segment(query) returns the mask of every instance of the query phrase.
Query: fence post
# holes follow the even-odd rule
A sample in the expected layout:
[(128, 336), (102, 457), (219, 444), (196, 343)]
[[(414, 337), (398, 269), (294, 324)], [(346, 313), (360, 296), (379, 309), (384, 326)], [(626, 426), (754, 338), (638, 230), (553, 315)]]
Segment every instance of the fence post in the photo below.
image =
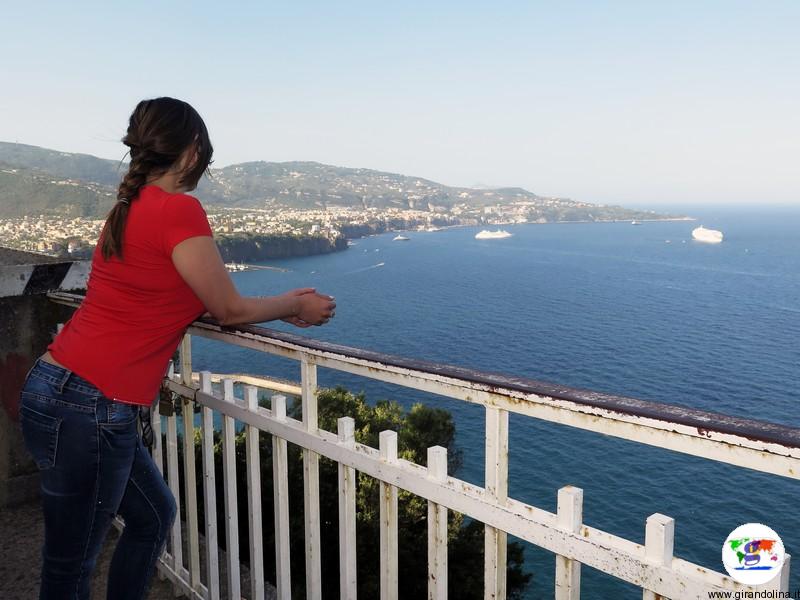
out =
[[(263, 539), (261, 493), (259, 433), (259, 429), (251, 425), (246, 425), (246, 461), (249, 521), (251, 598), (255, 600), (264, 600), (265, 594), (265, 585), (263, 561)], [(258, 411), (257, 388), (253, 386), (245, 386), (245, 401), (248, 410), (254, 412)]]
[[(177, 418), (174, 412), (167, 417), (166, 451), (167, 473), (168, 484), (177, 506), (176, 517), (172, 526), (170, 547), (173, 560), (172, 565), (175, 572), (181, 577), (184, 569), (183, 562), (182, 531), (180, 514), (181, 502), (178, 459), (177, 424)], [(173, 378), (177, 377), (173, 373)]]
[[(288, 478), (288, 466), (287, 441), (272, 435), (273, 464), (273, 486), (275, 533), (276, 575), (277, 596), (279, 600), (291, 600), (290, 543), (289, 529)], [(286, 422), (286, 396), (276, 394), (271, 397), (271, 408), (272, 416), (276, 421)]]
[[(305, 544), (306, 600), (321, 600), (321, 557), (320, 534), (319, 455), (305, 447), (302, 451), (303, 461)], [(307, 431), (316, 435), (318, 431), (317, 382), (317, 367), (306, 356), (301, 363), (302, 418)]]
[[(448, 595), (447, 564), (447, 531), (448, 512), (447, 507), (428, 501), (428, 600), (447, 600)], [(429, 447), (427, 453), (427, 463), (428, 477), (439, 482), (447, 481), (447, 452), (446, 448), (439, 446)]]
[[(183, 446), (184, 484), (186, 524), (189, 559), (189, 577), (191, 588), (199, 592), (201, 583), (200, 572), (200, 560), (196, 476), (195, 444), (194, 435), (194, 404), (189, 398), (184, 398), (182, 402)], [(181, 381), (184, 385), (192, 386), (191, 336), (187, 333), (182, 339), (180, 346)]]
[[(398, 488), (380, 481), (379, 485), (380, 519), (380, 600), (398, 600)], [(397, 459), (397, 433), (393, 431), (382, 431), (379, 435), (379, 448), (381, 460), (390, 463), (395, 463)]]
[[(339, 463), (338, 468), (339, 490), (339, 550), (340, 572), (340, 600), (356, 600), (357, 593), (356, 510), (356, 474), (355, 469)], [(351, 447), (355, 444), (354, 431), (354, 420), (350, 417), (343, 417), (338, 419), (338, 438), (340, 444)]]
[[(488, 498), (504, 504), (507, 498), (508, 490), (508, 411), (490, 406), (486, 406), (485, 456), (485, 486)], [(507, 543), (507, 535), (504, 531), (485, 525), (484, 558), (484, 600), (504, 600), (506, 595)]]
[[(672, 562), (674, 549), (674, 519), (659, 513), (654, 513), (646, 519), (645, 550), (647, 558), (657, 564), (666, 566), (670, 566)], [(643, 590), (643, 600), (664, 600), (662, 596), (650, 590)]]
[[(214, 435), (213, 410), (203, 405), (202, 410), (202, 458), (203, 478), (207, 575), (208, 600), (220, 600), (219, 582), (218, 537), (216, 498), (216, 485), (214, 451)], [(207, 371), (200, 371), (200, 390), (207, 394), (212, 394), (211, 373)]]
[[(226, 549), (228, 584), (228, 600), (241, 600), (241, 588), (239, 550), (239, 529), (235, 439), (235, 420), (227, 415), (223, 415), (223, 469), (224, 503), (226, 518), (225, 526), (226, 536)], [(229, 378), (222, 379), (223, 387), (223, 400), (230, 404), (235, 404), (234, 387), (234, 381)]]
[[(582, 524), (583, 489), (571, 486), (564, 486), (558, 490), (557, 513), (557, 519), (560, 527), (572, 533), (579, 532)], [(578, 600), (580, 596), (580, 584), (581, 566), (579, 562), (561, 555), (556, 555), (555, 600)]]

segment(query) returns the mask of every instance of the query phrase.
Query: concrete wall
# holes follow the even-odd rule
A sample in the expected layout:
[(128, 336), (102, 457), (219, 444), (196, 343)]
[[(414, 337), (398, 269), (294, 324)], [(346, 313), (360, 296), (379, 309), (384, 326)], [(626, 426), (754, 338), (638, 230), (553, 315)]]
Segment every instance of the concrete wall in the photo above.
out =
[[(88, 268), (86, 263), (55, 261), (50, 258), (33, 254), (4, 252), (0, 247), (0, 508), (30, 500), (38, 495), (38, 472), (24, 446), (19, 425), (19, 394), (26, 375), (37, 357), (43, 353), (56, 331), (57, 324), (68, 320), (74, 309), (51, 302), (46, 295), (48, 290), (67, 289), (79, 291), (85, 284)], [(19, 264), (20, 260), (29, 264)]]

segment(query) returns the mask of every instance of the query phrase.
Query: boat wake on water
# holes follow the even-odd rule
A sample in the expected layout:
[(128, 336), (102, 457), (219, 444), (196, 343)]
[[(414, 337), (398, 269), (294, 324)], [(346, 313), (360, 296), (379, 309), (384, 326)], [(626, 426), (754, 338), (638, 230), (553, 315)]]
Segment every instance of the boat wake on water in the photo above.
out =
[(382, 267), (385, 265), (385, 262), (379, 262), (379, 263), (358, 269), (350, 271), (343, 273), (343, 275), (347, 275), (354, 274)]

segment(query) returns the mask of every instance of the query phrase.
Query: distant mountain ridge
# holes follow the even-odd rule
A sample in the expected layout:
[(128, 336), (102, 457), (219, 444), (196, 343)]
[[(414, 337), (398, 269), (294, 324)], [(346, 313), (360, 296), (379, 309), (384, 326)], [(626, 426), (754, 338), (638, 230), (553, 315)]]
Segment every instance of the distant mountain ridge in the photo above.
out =
[(363, 208), (403, 208), (423, 210), (446, 209), (459, 202), (477, 206), (521, 200), (538, 201), (541, 197), (520, 188), (504, 188), (492, 190), (480, 190), (448, 186), (422, 178), (369, 169), (340, 167), (313, 162), (298, 161), (277, 163), (260, 161), (232, 165), (214, 171), (212, 179), (203, 181), (197, 192), (210, 202), (232, 206), (259, 206), (276, 204), (300, 208), (322, 208), (330, 205), (349, 206)]
[[(236, 164), (213, 170), (211, 179), (203, 178), (196, 193), (207, 206), (215, 205), (244, 208), (289, 207), (297, 209), (322, 209), (329, 206), (343, 206), (361, 208), (393, 208), (448, 212), (457, 204), (474, 208), (516, 202), (526, 202), (547, 209), (548, 220), (587, 220), (656, 218), (660, 215), (614, 207), (604, 207), (558, 198), (545, 198), (518, 187), (483, 189), (452, 187), (421, 178), (368, 169), (339, 167), (313, 162), (269, 162), (259, 161)], [(24, 144), (0, 142), (0, 217), (41, 214), (103, 218), (114, 202), (117, 184), (128, 168), (126, 163), (83, 154), (68, 153)]]
[(69, 153), (30, 145), (4, 142), (0, 142), (0, 162), (15, 167), (45, 172), (63, 178), (75, 179), (86, 182), (92, 182), (109, 186), (116, 186), (127, 169), (127, 163), (99, 158), (91, 155), (76, 153)]

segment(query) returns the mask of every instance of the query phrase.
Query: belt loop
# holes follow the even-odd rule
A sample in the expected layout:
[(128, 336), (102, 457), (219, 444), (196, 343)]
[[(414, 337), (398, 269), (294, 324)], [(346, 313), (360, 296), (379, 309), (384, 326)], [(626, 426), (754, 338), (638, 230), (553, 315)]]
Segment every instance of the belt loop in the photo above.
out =
[(63, 375), (61, 380), (58, 385), (58, 390), (59, 394), (63, 393), (63, 389), (73, 372), (67, 369), (64, 369), (64, 375)]

